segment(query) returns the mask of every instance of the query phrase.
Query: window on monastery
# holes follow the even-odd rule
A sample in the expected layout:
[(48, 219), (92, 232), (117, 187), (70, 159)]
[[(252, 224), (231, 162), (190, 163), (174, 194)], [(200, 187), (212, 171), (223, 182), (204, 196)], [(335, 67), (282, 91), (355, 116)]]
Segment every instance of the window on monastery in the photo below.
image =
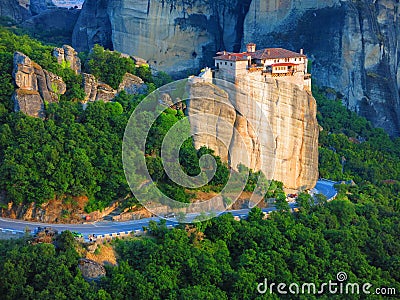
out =
[(225, 62), (225, 65), (227, 65), (227, 62)]
[(230, 62), (230, 66), (233, 66), (232, 62), (231, 64)]

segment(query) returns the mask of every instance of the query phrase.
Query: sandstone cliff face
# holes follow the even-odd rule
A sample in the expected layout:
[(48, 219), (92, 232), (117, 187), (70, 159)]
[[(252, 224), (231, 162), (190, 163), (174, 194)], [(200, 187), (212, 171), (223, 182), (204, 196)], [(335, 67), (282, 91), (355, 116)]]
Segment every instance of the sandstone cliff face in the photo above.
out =
[[(212, 62), (212, 58), (217, 50), (221, 50), (226, 48), (239, 50), (241, 45), (241, 34), (243, 25), (244, 15), (251, 0), (240, 1), (234, 0), (229, 3), (213, 1), (175, 1), (171, 2), (159, 0), (114, 0), (110, 1), (96, 0), (87, 0), (74, 30), (73, 46), (79, 50), (88, 50), (95, 42), (122, 52), (143, 57), (159, 69), (174, 74), (185, 74), (190, 70), (197, 70)], [(112, 35), (112, 41), (108, 39)], [(97, 22), (92, 21), (102, 19)]]
[(260, 46), (281, 46), (296, 49), (304, 48), (313, 61), (313, 78), (318, 85), (333, 88), (341, 94), (344, 103), (349, 108), (368, 118), (375, 125), (386, 129), (388, 133), (394, 136), (400, 134), (400, 109), (399, 92), (400, 74), (398, 58), (399, 28), (398, 10), (399, 6), (398, 1), (390, 0), (344, 1), (333, 0), (311, 1), (282, 0), (273, 2), (259, 0), (253, 0), (244, 25), (244, 43), (251, 41), (256, 42)]
[(42, 68), (21, 52), (14, 52), (14, 62), (13, 77), (18, 88), (13, 96), (15, 111), (20, 111), (28, 115), (36, 117), (44, 117), (44, 102), (46, 101), (50, 103), (58, 101), (58, 97), (66, 92), (66, 85), (60, 77)]
[(209, 133), (194, 135), (196, 149), (204, 145), (211, 148), (234, 168), (241, 163), (255, 170), (262, 170), (266, 175), (283, 182), (286, 187), (292, 189), (308, 189), (314, 187), (318, 177), (318, 135), (319, 129), (316, 118), (316, 101), (310, 94), (297, 85), (270, 78), (261, 81), (256, 78), (246, 77), (238, 80), (236, 86), (240, 92), (236, 92), (234, 96), (209, 83), (197, 83), (192, 86), (191, 93), (191, 99), (187, 110), (193, 133)]
[(99, 44), (111, 50), (114, 48), (111, 39), (112, 33), (110, 19), (107, 10), (108, 0), (86, 0), (83, 5), (82, 10), (74, 27), (72, 38), (72, 46), (79, 51), (86, 51), (92, 49), (95, 44)]
[[(156, 0), (112, 0), (107, 2), (103, 0), (87, 0), (75, 29), (75, 45), (84, 50), (97, 42), (119, 51), (142, 56), (158, 69), (185, 76), (191, 70), (213, 65), (212, 58), (217, 50), (238, 51), (246, 42), (256, 42), (258, 47), (282, 47), (297, 51), (303, 47), (313, 62), (313, 78), (318, 85), (334, 88), (347, 107), (368, 118), (375, 125), (384, 128), (393, 136), (400, 134), (400, 104), (399, 95), (400, 73), (398, 58), (399, 30), (398, 1), (392, 0), (345, 1), (337, 0), (278, 0), (274, 1), (258, 0), (234, 1), (195, 1), (193, 5), (181, 5), (179, 1), (174, 1), (176, 7), (171, 7), (166, 1)], [(92, 23), (96, 17), (101, 17), (102, 22)]]

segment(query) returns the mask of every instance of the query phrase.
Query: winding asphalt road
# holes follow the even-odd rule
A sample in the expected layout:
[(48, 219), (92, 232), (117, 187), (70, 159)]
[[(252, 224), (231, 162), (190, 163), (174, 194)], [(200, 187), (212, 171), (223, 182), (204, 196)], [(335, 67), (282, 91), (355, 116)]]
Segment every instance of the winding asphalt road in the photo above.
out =
[[(81, 232), (86, 239), (89, 234), (103, 235), (108, 234), (116, 234), (120, 232), (140, 231), (144, 226), (148, 226), (150, 220), (158, 221), (161, 219), (157, 217), (149, 218), (124, 222), (92, 222), (84, 224), (49, 224), (11, 219), (0, 218), (0, 231), (23, 232), (28, 228), (33, 232), (38, 227), (51, 227), (58, 230), (60, 232), (66, 230)], [(319, 193), (325, 195), (329, 202), (337, 196), (337, 192), (334, 187), (335, 182), (326, 180), (319, 180), (313, 190), (314, 193)], [(245, 218), (248, 214), (250, 210), (248, 209), (244, 209), (240, 210), (235, 210), (223, 212), (224, 213), (231, 213), (240, 218)], [(167, 226), (170, 227), (175, 226), (178, 224), (175, 218), (167, 219)], [(263, 212), (269, 213), (277, 209), (272, 207), (270, 208), (263, 209)], [(187, 214), (187, 220), (193, 220), (196, 216), (196, 214)], [(288, 203), (292, 209), (297, 208), (297, 203)]]

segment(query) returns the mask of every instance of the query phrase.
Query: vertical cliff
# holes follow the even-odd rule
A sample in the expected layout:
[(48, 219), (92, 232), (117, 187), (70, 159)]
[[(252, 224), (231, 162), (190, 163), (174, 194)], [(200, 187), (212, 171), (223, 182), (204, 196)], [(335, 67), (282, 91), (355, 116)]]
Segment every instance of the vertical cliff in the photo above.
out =
[(398, 63), (399, 51), (398, 47), (399, 39), (398, 1), (390, 0), (344, 1), (331, 0), (315, 1), (282, 0), (278, 1), (271, 1), (253, 0), (246, 18), (244, 29), (244, 42), (254, 41), (261, 46), (281, 46), (292, 49), (304, 48), (313, 61), (313, 78), (318, 85), (334, 88), (346, 106), (371, 120), (374, 125), (384, 128), (390, 134), (394, 136), (400, 134), (400, 110), (399, 91), (400, 73)]
[(192, 86), (188, 110), (189, 119), (194, 136), (195, 147), (199, 148), (204, 145), (214, 150), (223, 160), (228, 161), (235, 170), (239, 164), (243, 164), (255, 170), (262, 170), (268, 177), (272, 176), (276, 180), (282, 181), (287, 188), (296, 189), (313, 188), (318, 178), (318, 134), (319, 130), (316, 118), (316, 102), (309, 92), (304, 90), (302, 86), (287, 82), (283, 79), (265, 78), (261, 76), (254, 76), (248, 75), (238, 79), (235, 87), (236, 91), (232, 93), (225, 88), (221, 82), (216, 83), (221, 89), (209, 83), (197, 83)]
[(78, 51), (87, 51), (93, 48), (94, 44), (99, 44), (111, 50), (113, 49), (111, 38), (112, 35), (110, 19), (107, 8), (110, 1), (104, 0), (86, 0), (83, 5), (82, 9), (74, 28), (72, 36), (72, 46)]
[(186, 74), (190, 71), (199, 69), (212, 63), (212, 58), (218, 50), (229, 49), (240, 50), (245, 16), (251, 0), (213, 1), (174, 1), (152, 0), (114, 0), (110, 1), (98, 0), (87, 0), (84, 5), (79, 19), (75, 27), (73, 39), (73, 46), (79, 50), (87, 50), (95, 43), (99, 43), (109, 48), (114, 48), (121, 52), (143, 57), (157, 68), (176, 75)]

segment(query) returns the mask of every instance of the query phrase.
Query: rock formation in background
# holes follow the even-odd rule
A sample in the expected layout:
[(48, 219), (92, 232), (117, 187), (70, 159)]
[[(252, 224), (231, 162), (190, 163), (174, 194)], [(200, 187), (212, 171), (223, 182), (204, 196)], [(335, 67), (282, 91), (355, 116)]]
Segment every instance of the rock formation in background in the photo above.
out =
[(171, 74), (187, 74), (188, 70), (198, 70), (210, 62), (216, 51), (228, 48), (240, 49), (242, 36), (240, 28), (243, 24), (245, 14), (250, 0), (232, 0), (229, 5), (211, 1), (207, 4), (203, 1), (194, 1), (194, 5), (183, 4), (178, 1), (171, 2), (158, 0), (115, 1), (93, 0), (87, 0), (83, 6), (81, 15), (75, 27), (73, 41), (73, 46), (79, 50), (88, 50), (96, 43), (132, 55), (137, 55), (146, 59), (152, 65)]
[(30, 116), (44, 118), (44, 102), (58, 102), (59, 96), (66, 92), (66, 85), (60, 77), (44, 69), (24, 54), (20, 52), (14, 52), (14, 63), (13, 76), (16, 86), (18, 87), (13, 96), (15, 111), (20, 111)]
[[(245, 77), (237, 80), (236, 86), (240, 92), (234, 96), (209, 83), (201, 82), (196, 83), (192, 86), (190, 99), (187, 111), (193, 133), (207, 132), (208, 134), (194, 134), (195, 147), (199, 148), (204, 145), (214, 150), (225, 161), (229, 161), (230, 166), (236, 169), (239, 164), (243, 164), (254, 170), (262, 170), (267, 176), (283, 182), (286, 188), (295, 189), (309, 189), (314, 187), (318, 177), (318, 137), (319, 129), (316, 117), (316, 102), (310, 93), (297, 85), (277, 79), (270, 78), (260, 81)], [(204, 117), (196, 118), (197, 114), (203, 114)]]
[(0, 16), (9, 18), (13, 21), (17, 23), (20, 23), (29, 18), (32, 17), (32, 13), (29, 8), (29, 1), (27, 0), (17, 0), (19, 1), (11, 0), (1, 0), (0, 11)]
[(54, 3), (50, 0), (30, 0), (29, 6), (29, 8), (33, 15), (37, 15), (50, 8), (55, 8), (55, 7)]
[(62, 42), (71, 44), (73, 30), (81, 10), (75, 9), (60, 8), (54, 5), (53, 1), (49, 0), (1, 0), (0, 11), (0, 16), (5, 17), (10, 19), (7, 25), (17, 25), (19, 26), (36, 37), (40, 38), (42, 37), (53, 43), (59, 43), (61, 39)]
[(244, 43), (251, 41), (263, 46), (282, 46), (294, 49), (304, 48), (313, 62), (312, 71), (314, 80), (318, 85), (333, 88), (338, 92), (337, 97), (342, 99), (347, 107), (370, 120), (376, 126), (384, 128), (391, 136), (398, 136), (400, 132), (400, 107), (399, 90), (400, 86), (399, 49), (398, 45), (400, 41), (398, 30), (400, 23), (398, 16), (399, 2), (392, 0), (345, 1), (334, 0), (314, 1), (290, 1), (286, 0), (272, 1), (253, 0), (245, 21), (243, 35)]
[(74, 44), (80, 50), (87, 50), (95, 43), (99, 43), (109, 48), (122, 52), (141, 56), (157, 68), (178, 75), (185, 76), (194, 69), (199, 69), (213, 64), (212, 58), (219, 49), (237, 52), (248, 42), (255, 42), (259, 48), (274, 47), (281, 47), (295, 51), (304, 48), (306, 53), (312, 61), (313, 78), (318, 85), (333, 88), (346, 106), (371, 120), (374, 125), (384, 128), (390, 134), (395, 136), (400, 134), (400, 109), (399, 90), (400, 86), (399, 49), (399, 34), (398, 1), (392, 0), (345, 1), (337, 0), (286, 0), (268, 1), (264, 0), (224, 1), (197, 1), (190, 7), (181, 5), (179, 1), (173, 1), (175, 6), (171, 7), (170, 2), (159, 0), (109, 0), (87, 0), (75, 28), (74, 35)]
[(110, 19), (107, 9), (109, 1), (103, 0), (86, 0), (83, 5), (82, 10), (76, 23), (73, 31), (72, 40), (72, 46), (79, 51), (87, 51), (92, 49), (95, 44), (99, 44), (110, 50), (113, 50), (113, 44), (111, 39), (112, 35), (112, 31)]
[(81, 61), (75, 49), (68, 45), (63, 45), (63, 47), (61, 48), (55, 48), (53, 52), (53, 56), (57, 57), (57, 61), (60, 65), (64, 62), (66, 62), (72, 70), (74, 70), (76, 74), (82, 73), (81, 72)]

